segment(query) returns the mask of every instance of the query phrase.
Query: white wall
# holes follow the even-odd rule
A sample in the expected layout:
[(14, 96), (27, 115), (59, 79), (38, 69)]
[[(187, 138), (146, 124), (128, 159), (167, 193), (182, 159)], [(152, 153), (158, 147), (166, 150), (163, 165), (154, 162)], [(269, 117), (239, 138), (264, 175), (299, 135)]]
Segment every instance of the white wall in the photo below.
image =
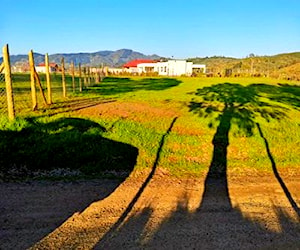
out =
[(186, 63), (188, 63), (184, 60), (170, 60), (168, 61), (169, 67), (169, 76), (178, 76), (185, 75), (186, 73)]
[(36, 72), (39, 73), (46, 73), (46, 67), (44, 66), (35, 66)]
[[(36, 72), (39, 73), (46, 73), (46, 67), (44, 66), (35, 66)], [(50, 73), (55, 72), (56, 72), (56, 69), (50, 66), (49, 67), (49, 71)]]
[(141, 63), (137, 65), (138, 72), (139, 74), (143, 73), (147, 73), (147, 68), (153, 68), (153, 72), (158, 72), (158, 67), (157, 63)]
[(187, 62), (186, 67), (186, 74), (187, 76), (191, 76), (193, 71), (192, 72), (193, 63), (191, 62)]
[(125, 72), (133, 74), (137, 74), (138, 72), (138, 68), (136, 67), (131, 67), (129, 68), (124, 68), (124, 72)]
[(187, 62), (184, 60), (169, 60), (166, 62), (158, 62), (159, 76), (160, 75), (172, 76), (191, 75), (192, 73), (192, 64), (191, 62)]
[(168, 76), (169, 74), (169, 67), (168, 62), (158, 62), (157, 65), (158, 73), (159, 75), (163, 75)]
[(153, 71), (158, 73), (159, 75), (166, 76), (179, 76), (184, 75), (191, 76), (193, 72), (193, 68), (203, 68), (205, 74), (205, 65), (195, 65), (191, 62), (187, 62), (184, 60), (168, 60), (167, 62), (147, 63), (142, 63), (137, 65), (137, 71), (139, 74), (148, 72), (146, 70), (147, 66), (148, 68), (153, 67)]

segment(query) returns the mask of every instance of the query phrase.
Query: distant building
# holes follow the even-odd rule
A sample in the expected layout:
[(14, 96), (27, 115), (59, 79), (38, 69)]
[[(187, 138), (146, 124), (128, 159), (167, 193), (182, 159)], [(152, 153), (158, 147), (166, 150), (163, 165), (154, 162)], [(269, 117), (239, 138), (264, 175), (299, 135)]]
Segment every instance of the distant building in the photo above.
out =
[[(45, 63), (40, 63), (39, 65), (35, 66), (36, 71), (39, 73), (46, 73), (46, 68)], [(49, 71), (50, 73), (57, 72), (58, 70), (58, 65), (55, 63), (49, 63)]]
[(149, 59), (137, 59), (130, 61), (123, 65), (124, 71), (130, 73), (134, 74), (138, 74), (139, 73), (138, 71), (138, 67), (136, 67), (140, 64), (147, 63), (156, 63), (157, 61)]
[(193, 64), (192, 62), (188, 62), (185, 60), (177, 60), (159, 61), (154, 61), (150, 62), (151, 60), (144, 62), (141, 60), (135, 60), (129, 62), (123, 66), (129, 73), (143, 74), (144, 73), (153, 73), (157, 72), (158, 75), (165, 76), (180, 76), (182, 75), (191, 76), (194, 74), (205, 73), (206, 71), (206, 66), (201, 64)]

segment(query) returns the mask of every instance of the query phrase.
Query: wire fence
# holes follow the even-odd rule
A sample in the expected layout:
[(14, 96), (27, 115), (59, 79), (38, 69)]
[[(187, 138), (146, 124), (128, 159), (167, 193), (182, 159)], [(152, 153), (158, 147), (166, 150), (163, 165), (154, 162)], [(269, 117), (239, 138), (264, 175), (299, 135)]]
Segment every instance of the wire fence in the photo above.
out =
[[(26, 68), (26, 72), (10, 73), (10, 79), (12, 91), (10, 104), (7, 92), (7, 76), (6, 72), (7, 68), (11, 69), (11, 65), (0, 62), (2, 69), (0, 69), (0, 113), (1, 117), (9, 116), (9, 106), (13, 105), (13, 111), (14, 115), (25, 115), (36, 110), (43, 109), (50, 109), (52, 104), (70, 101), (75, 94), (83, 91), (87, 87), (96, 83), (99, 83), (106, 73), (104, 69), (78, 65), (74, 65), (74, 63), (69, 63), (66, 67), (64, 64), (64, 60), (62, 58), (62, 65), (53, 64), (48, 62), (48, 55), (45, 56), (45, 64), (35, 65), (34, 62), (33, 52), (29, 52), (29, 59)], [(2, 53), (0, 57), (3, 58)]]
[(30, 79), (30, 75), (28, 74), (12, 74), (13, 95), (14, 97), (14, 107), (16, 114), (24, 113), (30, 111), (31, 111), (31, 98)]
[(5, 81), (5, 77), (4, 73), (1, 72), (0, 75), (0, 115), (2, 115), (0, 116), (7, 115), (7, 100), (6, 96)]
[[(6, 89), (6, 85), (4, 71), (4, 63), (2, 62), (3, 60), (0, 63), (1, 67), (2, 66), (0, 70), (0, 116), (7, 116), (7, 104)], [(2, 58), (3, 58), (3, 54), (1, 49), (0, 56)]]

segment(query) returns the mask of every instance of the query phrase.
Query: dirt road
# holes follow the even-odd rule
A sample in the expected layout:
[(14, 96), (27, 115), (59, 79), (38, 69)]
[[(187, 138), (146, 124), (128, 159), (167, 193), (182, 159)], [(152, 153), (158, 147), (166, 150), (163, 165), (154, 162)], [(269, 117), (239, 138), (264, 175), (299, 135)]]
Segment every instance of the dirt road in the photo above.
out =
[(133, 174), (122, 183), (115, 180), (97, 180), (66, 182), (58, 182), (34, 181), (23, 183), (0, 183), (1, 202), (0, 207), (0, 249), (26, 249), (31, 247), (35, 249), (255, 249), (300, 249), (300, 222), (299, 218), (300, 194), (300, 176), (282, 177), (287, 189), (284, 191), (274, 176), (238, 177), (228, 177), (226, 186), (218, 181), (207, 182), (204, 176), (197, 179), (188, 178), (183, 180), (171, 178), (162, 170), (157, 169), (154, 176)]

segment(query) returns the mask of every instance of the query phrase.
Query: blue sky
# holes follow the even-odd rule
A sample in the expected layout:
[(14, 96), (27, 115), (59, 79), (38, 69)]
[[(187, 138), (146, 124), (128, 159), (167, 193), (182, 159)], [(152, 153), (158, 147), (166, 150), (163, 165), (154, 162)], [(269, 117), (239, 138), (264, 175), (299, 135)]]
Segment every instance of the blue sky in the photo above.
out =
[(294, 0), (168, 0), (138, 0), (72, 0), (1, 0), (0, 45), (9, 44), (11, 54), (27, 54), (30, 49), (40, 53), (64, 53), (93, 52), (103, 50), (115, 50), (125, 48), (131, 49), (147, 54), (157, 54), (161, 56), (180, 58), (213, 56), (214, 55), (238, 57), (242, 58), (251, 53), (259, 55), (273, 55), (278, 53), (300, 51), (300, 0)]

